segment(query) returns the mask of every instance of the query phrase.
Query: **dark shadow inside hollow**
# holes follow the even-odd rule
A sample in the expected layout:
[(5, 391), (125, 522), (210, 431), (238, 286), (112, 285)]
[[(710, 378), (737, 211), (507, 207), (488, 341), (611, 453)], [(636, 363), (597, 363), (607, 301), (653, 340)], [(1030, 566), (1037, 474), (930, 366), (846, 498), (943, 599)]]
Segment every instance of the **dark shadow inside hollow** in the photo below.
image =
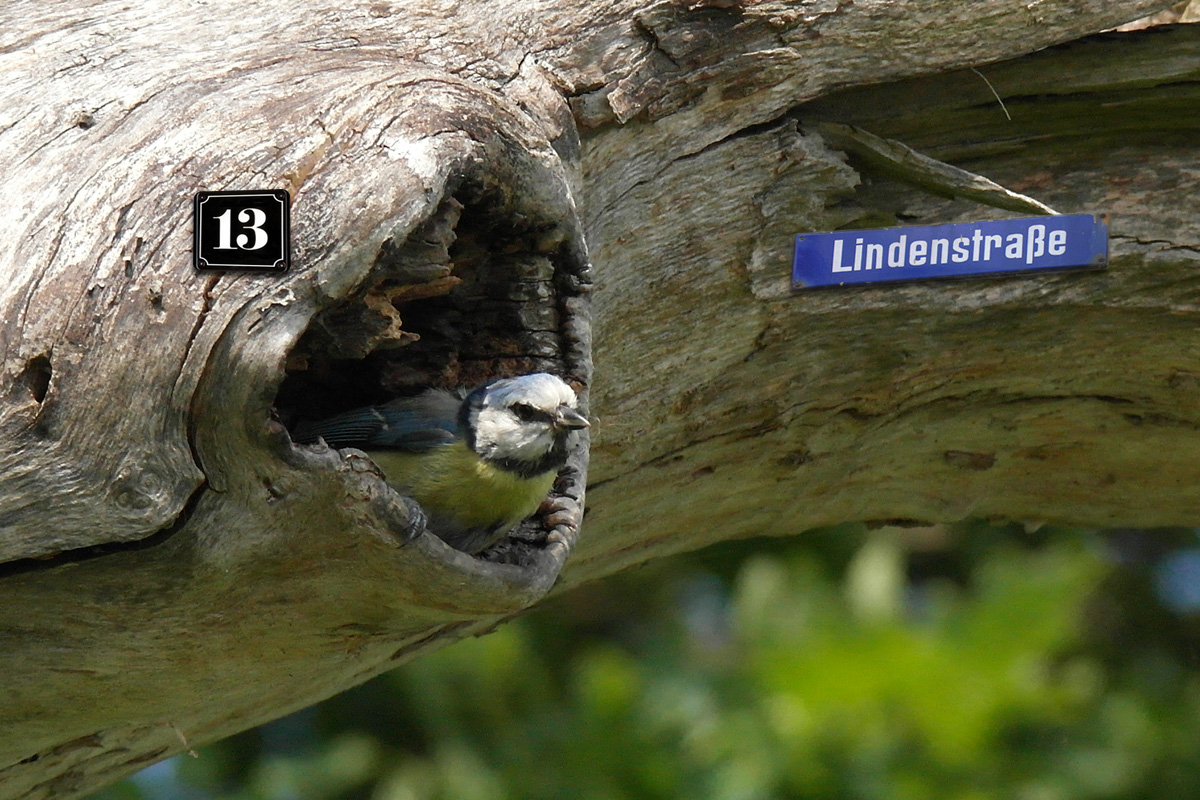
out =
[(379, 251), (371, 277), (355, 293), (319, 313), (288, 359), (286, 376), (277, 395), (276, 408), (286, 424), (418, 392), (428, 387), (469, 388), (496, 377), (546, 370), (578, 384), (579, 379), (565, 359), (562, 335), (563, 299), (571, 284), (564, 280), (565, 237), (552, 225), (523, 222), (493, 207), (483, 192), (461, 186), (455, 196), (445, 199), (434, 214), (402, 242), (386, 241)]

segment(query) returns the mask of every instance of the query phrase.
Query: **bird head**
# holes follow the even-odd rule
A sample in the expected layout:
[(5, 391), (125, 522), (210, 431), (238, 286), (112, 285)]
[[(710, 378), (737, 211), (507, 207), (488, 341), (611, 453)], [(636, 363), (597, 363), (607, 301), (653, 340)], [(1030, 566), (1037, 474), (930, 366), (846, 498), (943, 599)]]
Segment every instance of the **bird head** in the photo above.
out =
[(558, 377), (543, 372), (518, 377), (496, 380), (472, 392), (464, 402), (463, 412), (468, 445), (483, 458), (531, 476), (560, 467), (565, 462), (567, 437), (574, 430), (589, 427), (589, 422), (578, 410), (576, 393)]

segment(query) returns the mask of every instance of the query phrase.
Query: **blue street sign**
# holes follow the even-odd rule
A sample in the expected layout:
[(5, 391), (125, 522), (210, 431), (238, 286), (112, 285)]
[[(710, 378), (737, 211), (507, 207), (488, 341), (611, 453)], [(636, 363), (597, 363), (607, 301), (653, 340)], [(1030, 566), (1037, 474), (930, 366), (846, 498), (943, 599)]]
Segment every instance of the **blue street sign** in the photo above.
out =
[(796, 237), (793, 271), (793, 288), (801, 288), (1053, 269), (1105, 268), (1108, 258), (1108, 214), (1078, 214), (921, 226), (801, 234)]

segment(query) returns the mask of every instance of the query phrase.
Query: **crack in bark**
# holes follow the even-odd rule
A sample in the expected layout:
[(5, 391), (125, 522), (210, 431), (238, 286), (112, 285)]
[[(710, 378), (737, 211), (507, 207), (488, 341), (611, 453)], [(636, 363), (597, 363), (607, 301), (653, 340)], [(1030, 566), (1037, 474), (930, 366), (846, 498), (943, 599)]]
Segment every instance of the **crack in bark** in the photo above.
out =
[(783, 132), (789, 123), (793, 109), (789, 108), (770, 119), (733, 130), (695, 149), (684, 152), (669, 160), (664, 161), (652, 174), (638, 179), (608, 201), (597, 216), (601, 216), (611, 213), (614, 208), (629, 197), (632, 193), (642, 186), (658, 182), (663, 174), (681, 164), (703, 156), (719, 147), (742, 139), (774, 132)]
[[(797, 410), (804, 409), (807, 414), (843, 415), (871, 426), (870, 430), (875, 430), (884, 425), (892, 425), (915, 413), (943, 405), (975, 405), (990, 407), (1069, 401), (1092, 400), (1108, 405), (1123, 406), (1138, 403), (1133, 399), (1104, 394), (1021, 395), (1008, 397), (998, 396), (994, 390), (985, 389), (965, 393), (946, 395), (884, 411), (863, 410), (859, 405), (843, 404), (836, 406), (812, 406), (805, 402), (795, 403), (781, 407), (775, 419), (794, 417)], [(794, 422), (767, 422), (741, 429), (727, 430), (690, 440), (687, 444), (656, 455), (635, 465), (624, 471), (589, 485), (589, 490), (597, 489), (607, 484), (630, 476), (644, 469), (659, 468), (681, 460), (688, 451), (713, 441), (724, 439), (735, 441), (759, 438), (763, 433), (795, 426)], [(1200, 423), (1160, 413), (1135, 414), (1123, 413), (1122, 418), (1135, 423), (1166, 424), (1200, 430)], [(815, 430), (821, 428), (819, 424), (808, 423), (803, 426)]]
[(1182, 251), (1194, 253), (1200, 255), (1200, 246), (1180, 244), (1171, 240), (1165, 239), (1143, 239), (1135, 236), (1118, 234), (1110, 234), (1110, 240), (1119, 240), (1146, 247), (1151, 247), (1155, 245), (1166, 245), (1158, 250), (1159, 252)]

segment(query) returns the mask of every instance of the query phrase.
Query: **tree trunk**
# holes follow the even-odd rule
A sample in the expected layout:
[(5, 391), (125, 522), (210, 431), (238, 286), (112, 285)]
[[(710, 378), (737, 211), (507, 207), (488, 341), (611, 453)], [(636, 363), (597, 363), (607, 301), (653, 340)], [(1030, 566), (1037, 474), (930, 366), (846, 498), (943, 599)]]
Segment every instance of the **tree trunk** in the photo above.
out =
[[(428, 650), (491, 628), (546, 595), (641, 561), (736, 536), (783, 535), (848, 520), (950, 520), (977, 515), (1095, 524), (1193, 524), (1200, 499), (1196, 461), (1199, 373), (1192, 272), (1200, 245), (1187, 192), (1196, 164), (1195, 35), (1189, 28), (1106, 36), (1019, 58), (1162, 8), (1163, 2), (944, 2), (938, 10), (887, 3), (458, 3), (412, 7), (384, 2), (229, 2), (198, 5), (10, 2), (0, 16), (0, 162), (6, 190), (0, 295), (0, 595), (0, 797), (74, 797), (153, 761), (303, 707)], [(412, 504), (387, 488), (364, 456), (290, 444), (285, 428), (294, 418), (431, 384), (454, 385), (531, 369), (555, 370), (589, 393), (596, 426), (586, 527), (579, 526), (589, 455), (582, 441), (542, 519), (482, 559), (471, 558), (420, 532)], [(925, 157), (951, 162), (1064, 212), (1111, 212), (1114, 232), (1108, 272), (791, 293), (788, 282), (792, 235), (805, 230), (999, 217), (1013, 193), (987, 187), (954, 201), (973, 177)], [(293, 270), (284, 276), (192, 271), (190, 201), (197, 189), (287, 188), (293, 197)]]

